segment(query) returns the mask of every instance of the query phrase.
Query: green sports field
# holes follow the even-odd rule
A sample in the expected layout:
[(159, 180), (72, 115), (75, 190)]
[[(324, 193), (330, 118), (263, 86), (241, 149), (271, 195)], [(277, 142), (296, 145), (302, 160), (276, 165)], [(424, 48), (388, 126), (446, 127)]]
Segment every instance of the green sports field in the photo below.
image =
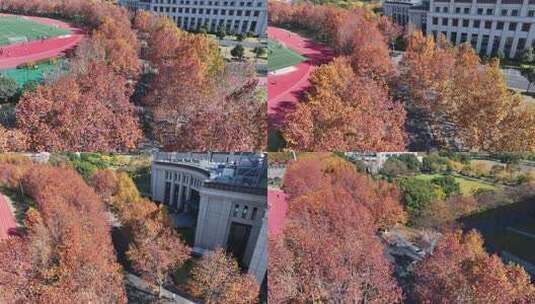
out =
[(47, 38), (69, 34), (69, 30), (55, 27), (56, 26), (47, 25), (43, 24), (17, 16), (0, 16), (0, 46), (21, 42), (35, 40), (43, 38)]
[(268, 71), (273, 71), (281, 69), (287, 67), (292, 66), (306, 60), (306, 58), (272, 40), (268, 40), (268, 52), (269, 50), (268, 59)]

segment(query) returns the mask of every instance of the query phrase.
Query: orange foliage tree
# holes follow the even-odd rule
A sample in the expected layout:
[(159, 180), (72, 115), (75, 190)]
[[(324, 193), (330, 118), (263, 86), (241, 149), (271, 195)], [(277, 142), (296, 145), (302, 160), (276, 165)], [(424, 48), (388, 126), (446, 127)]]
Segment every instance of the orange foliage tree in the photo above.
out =
[(433, 253), (415, 267), (415, 296), (418, 301), (424, 303), (532, 303), (535, 298), (535, 287), (531, 284), (529, 276), (522, 267), (513, 264), (505, 265), (497, 255), (488, 255), (483, 248), (483, 241), (480, 235), (475, 231), (465, 234), (459, 231), (445, 233), (439, 242)]
[(404, 149), (406, 140), (404, 131), (405, 113), (403, 106), (399, 103), (391, 100), (383, 86), (369, 78), (357, 75), (349, 65), (348, 60), (341, 58), (337, 58), (331, 63), (320, 67), (313, 72), (310, 78), (311, 86), (304, 101), (298, 104), (296, 110), (288, 115), (282, 130), (283, 135), (287, 142), (289, 148), (314, 151), (367, 151), (371, 150), (396, 151)]
[[(331, 301), (343, 303), (350, 301), (367, 301), (379, 303), (399, 303), (402, 298), (401, 290), (393, 277), (393, 267), (383, 254), (384, 249), (383, 245), (376, 235), (376, 231), (407, 219), (399, 201), (399, 195), (395, 193), (395, 189), (386, 189), (386, 185), (378, 185), (357, 173), (351, 164), (331, 156), (322, 155), (306, 157), (289, 165), (284, 180), (284, 189), (289, 195), (289, 209), (282, 235), (270, 240), (269, 270), (269, 301), (275, 303), (302, 303)], [(389, 215), (387, 221), (384, 214), (374, 213), (374, 209), (384, 210), (390, 208), (399, 210), (394, 214)]]
[(34, 201), (37, 209), (31, 208), (26, 213), (25, 225), (26, 231), (22, 235), (0, 243), (0, 298), (2, 303), (70, 303), (74, 302), (117, 303), (126, 303), (126, 299), (121, 268), (117, 263), (110, 235), (110, 227), (102, 202), (94, 192), (73, 169), (34, 165), (22, 177), (22, 186), (27, 194)]
[(242, 274), (238, 265), (235, 259), (225, 253), (223, 249), (219, 248), (205, 255), (198, 264), (196, 264), (192, 270), (192, 276), (189, 285), (189, 289), (192, 295), (203, 300), (204, 303), (211, 304), (219, 303), (226, 304), (250, 304), (257, 303), (259, 288), (258, 284), (253, 276), (249, 274)]
[(482, 64), (477, 54), (467, 43), (455, 48), (450, 46), (442, 35), (435, 44), (432, 37), (423, 37), (421, 33), (414, 33), (410, 36), (407, 51), (401, 63), (400, 83), (404, 90), (405, 99), (411, 105), (424, 110), (428, 117), (421, 121), (428, 124), (437, 145), (442, 148), (466, 149), (480, 151), (530, 151), (535, 149), (535, 112), (526, 107), (519, 95), (509, 91), (497, 61), (492, 61), (488, 64)]

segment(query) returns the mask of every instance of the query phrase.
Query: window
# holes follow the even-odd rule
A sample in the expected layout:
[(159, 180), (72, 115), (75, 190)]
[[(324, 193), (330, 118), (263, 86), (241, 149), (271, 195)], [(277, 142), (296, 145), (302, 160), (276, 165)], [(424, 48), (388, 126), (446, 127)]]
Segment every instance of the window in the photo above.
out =
[(486, 15), (493, 15), (493, 9), (490, 9), (490, 8), (486, 10)]
[(530, 23), (523, 23), (522, 27), (522, 31), (527, 32), (529, 32), (531, 25)]
[(233, 217), (237, 217), (239, 212), (239, 204), (236, 204), (234, 209), (233, 212)]
[(244, 219), (246, 219), (248, 211), (248, 206), (244, 206), (244, 209), (243, 207), (241, 217)]
[(463, 19), (463, 27), (468, 27), (469, 25), (469, 20), (467, 19)]
[(443, 7), (443, 13), (448, 13), (448, 7)]
[(517, 26), (517, 23), (513, 22), (509, 24), (509, 31), (515, 31)]
[(258, 208), (255, 207), (254, 209), (253, 207), (253, 211), (251, 216), (251, 220), (255, 220), (257, 214)]
[(511, 13), (511, 16), (518, 16), (518, 10), (517, 9), (513, 9)]
[(503, 16), (507, 16), (507, 10), (506, 9), (502, 9), (501, 14)]
[(457, 27), (458, 25), (458, 21), (460, 21), (456, 18), (452, 19), (452, 26)]
[(492, 27), (492, 21), (485, 21), (485, 29), (491, 29)]
[(464, 7), (464, 14), (469, 14), (470, 12), (470, 8), (466, 7), (465, 9)]
[(528, 16), (531, 17), (535, 17), (535, 10), (531, 10), (528, 12)]
[(435, 12), (438, 13), (440, 12), (440, 7), (435, 7)]
[(505, 29), (504, 28), (504, 22), (500, 22), (502, 21), (498, 22), (497, 21), (496, 29), (501, 30)]
[(483, 13), (484, 9), (482, 8), (478, 8), (477, 11), (478, 16), (479, 15), (483, 15)]
[(438, 18), (437, 17), (433, 17), (432, 21), (433, 25), (437, 25), (438, 23)]
[(482, 21), (478, 20), (474, 20), (473, 25), (474, 28), (479, 28), (480, 26), (480, 22)]
[(455, 10), (456, 13), (459, 14), (461, 13), (461, 8), (460, 7), (456, 7)]
[(448, 18), (443, 18), (442, 20), (442, 24), (443, 26), (447, 26), (448, 24)]

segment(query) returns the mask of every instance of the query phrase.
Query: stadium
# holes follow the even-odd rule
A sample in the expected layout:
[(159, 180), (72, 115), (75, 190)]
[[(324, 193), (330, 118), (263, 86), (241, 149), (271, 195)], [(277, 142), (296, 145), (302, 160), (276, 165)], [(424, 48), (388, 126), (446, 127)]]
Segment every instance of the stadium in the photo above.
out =
[(0, 14), (0, 75), (15, 79), (20, 86), (31, 80), (41, 81), (44, 74), (55, 69), (60, 66), (62, 61), (60, 59), (66, 52), (72, 49), (79, 43), (83, 36), (83, 32), (81, 30), (61, 21), (48, 18), (24, 16), (7, 14)]

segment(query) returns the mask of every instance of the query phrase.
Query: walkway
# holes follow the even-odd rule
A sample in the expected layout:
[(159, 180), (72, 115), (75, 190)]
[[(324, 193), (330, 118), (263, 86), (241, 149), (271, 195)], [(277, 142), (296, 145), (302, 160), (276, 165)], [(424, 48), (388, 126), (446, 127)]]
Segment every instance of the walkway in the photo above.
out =
[(281, 233), (286, 215), (288, 207), (287, 202), (287, 196), (283, 191), (270, 189), (268, 191), (268, 204), (269, 208), (268, 221), (268, 236), (272, 237), (277, 235)]
[(0, 193), (0, 240), (8, 238), (13, 232), (17, 227), (16, 220), (8, 203), (4, 195)]
[[(0, 54), (0, 69), (14, 68), (23, 63), (42, 60), (62, 55), (66, 51), (76, 46), (82, 39), (84, 35), (83, 31), (80, 29), (72, 27), (67, 23), (57, 20), (46, 18), (26, 16), (28, 19), (45, 24), (52, 25), (68, 29), (72, 32), (70, 35), (56, 37), (44, 40), (45, 41), (38, 40), (22, 43), (13, 44), (1, 47), (2, 51)], [(0, 14), (1, 15), (8, 15), (6, 14)]]
[(324, 45), (302, 37), (296, 34), (280, 28), (272, 27), (268, 27), (268, 36), (272, 39), (283, 43), (287, 47), (309, 59), (296, 65), (294, 70), (290, 72), (276, 75), (269, 75), (268, 88), (268, 114), (270, 126), (277, 128), (281, 125), (285, 115), (295, 109), (296, 104), (299, 100), (305, 90), (310, 84), (308, 79), (310, 74), (313, 69), (321, 64), (329, 62), (334, 55), (332, 51)]

